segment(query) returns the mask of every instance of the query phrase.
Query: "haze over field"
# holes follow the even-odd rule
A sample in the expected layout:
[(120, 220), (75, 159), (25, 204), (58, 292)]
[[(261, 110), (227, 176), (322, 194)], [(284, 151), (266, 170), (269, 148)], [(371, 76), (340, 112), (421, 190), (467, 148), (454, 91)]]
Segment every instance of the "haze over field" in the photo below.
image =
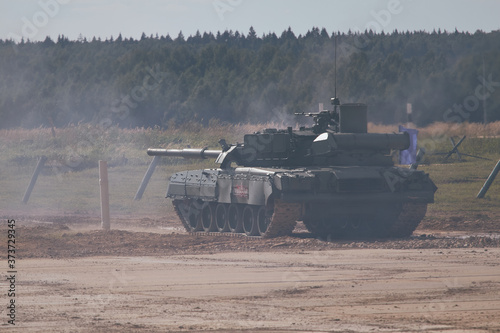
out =
[(254, 28), (245, 33), (227, 31), (215, 34), (206, 32), (187, 37), (183, 35), (142, 36), (139, 40), (125, 38), (120, 35), (115, 39), (73, 41), (63, 36), (54, 40), (47, 38), (42, 42), (25, 42), (17, 44), (9, 41), (0, 42), (0, 128), (51, 126), (59, 127), (80, 122), (115, 124), (122, 126), (162, 126), (194, 120), (206, 124), (213, 118), (230, 122), (274, 122), (292, 124), (302, 120), (293, 116), (293, 112), (316, 112), (320, 102), (327, 108), (335, 90), (334, 83), (337, 77), (338, 95), (342, 102), (363, 102), (369, 104), (369, 120), (378, 123), (406, 122), (407, 103), (413, 104), (413, 121), (420, 127), (436, 121), (445, 122), (482, 121), (486, 118), (488, 122), (500, 120), (500, 32), (482, 33), (406, 33), (376, 34), (371, 32), (341, 34), (337, 36), (337, 76), (334, 67), (334, 36), (325, 29), (313, 28), (304, 35), (296, 35), (291, 29), (258, 37)]
[(291, 113), (317, 111), (319, 102), (327, 105), (334, 92), (334, 35), (338, 35), (338, 94), (343, 102), (364, 102), (369, 104), (370, 121), (385, 123), (406, 122), (406, 103), (413, 104), (414, 120), (420, 127), (433, 122), (495, 121), (500, 119), (500, 69), (497, 61), (500, 51), (500, 26), (495, 16), (500, 10), (500, 3), (494, 0), (470, 1), (430, 1), (392, 0), (370, 1), (271, 1), (219, 0), (121, 1), (41, 0), (10, 2), (0, 13), (0, 128), (50, 126), (65, 126), (71, 123), (84, 122), (115, 124), (123, 126), (166, 126), (171, 121), (178, 123), (194, 119), (206, 124), (213, 118), (234, 122), (298, 122)]

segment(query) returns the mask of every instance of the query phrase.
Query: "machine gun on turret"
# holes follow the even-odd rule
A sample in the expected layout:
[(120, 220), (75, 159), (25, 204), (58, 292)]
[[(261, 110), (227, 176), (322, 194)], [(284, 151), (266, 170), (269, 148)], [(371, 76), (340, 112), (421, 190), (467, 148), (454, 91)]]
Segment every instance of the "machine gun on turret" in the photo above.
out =
[(308, 117), (312, 117), (315, 124), (313, 127), (313, 133), (320, 134), (327, 131), (327, 129), (331, 129), (335, 132), (339, 132), (339, 112), (340, 100), (336, 97), (331, 99), (331, 101), (334, 106), (334, 110), (330, 111), (331, 110), (323, 110), (317, 113), (304, 113), (306, 112), (299, 113), (295, 113), (295, 115), (299, 115)]

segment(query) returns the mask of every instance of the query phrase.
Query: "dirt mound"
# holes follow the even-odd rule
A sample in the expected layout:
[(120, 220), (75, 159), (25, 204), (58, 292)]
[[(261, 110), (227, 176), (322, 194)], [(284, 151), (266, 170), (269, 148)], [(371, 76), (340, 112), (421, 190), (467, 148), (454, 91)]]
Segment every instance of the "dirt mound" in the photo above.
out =
[(179, 254), (207, 254), (224, 252), (263, 251), (293, 251), (341, 249), (347, 248), (386, 249), (473, 248), (500, 247), (500, 238), (493, 235), (488, 235), (464, 237), (456, 237), (425, 235), (416, 236), (407, 239), (355, 240), (339, 240), (317, 239), (305, 232), (296, 232), (290, 236), (268, 239), (253, 238), (244, 236), (189, 234), (177, 231), (169, 233), (143, 232), (120, 230), (75, 230), (64, 224), (39, 224), (18, 227), (16, 233), (17, 255), (22, 258), (57, 258), (103, 256), (159, 256)]

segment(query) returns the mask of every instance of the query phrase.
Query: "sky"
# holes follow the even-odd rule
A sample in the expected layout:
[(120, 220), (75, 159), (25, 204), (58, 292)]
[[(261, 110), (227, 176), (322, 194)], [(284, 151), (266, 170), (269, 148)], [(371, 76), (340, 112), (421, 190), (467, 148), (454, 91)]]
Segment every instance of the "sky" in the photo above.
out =
[(273, 31), (278, 35), (290, 27), (296, 35), (304, 34), (313, 27), (324, 28), (330, 33), (334, 32), (362, 31), (371, 29), (377, 32), (410, 31), (431, 31), (440, 29), (451, 32), (455, 30), (473, 32), (480, 30), (487, 32), (500, 29), (500, 0), (292, 0), (0, 0), (0, 39), (27, 40), (43, 40), (48, 36), (55, 40), (61, 34), (74, 41), (81, 36), (90, 39), (97, 37), (105, 39), (122, 34), (123, 38), (139, 39), (142, 34), (151, 35), (169, 35), (175, 39), (181, 30), (186, 38), (198, 31), (215, 33), (219, 31), (231, 30), (246, 34), (252, 26), (259, 36)]

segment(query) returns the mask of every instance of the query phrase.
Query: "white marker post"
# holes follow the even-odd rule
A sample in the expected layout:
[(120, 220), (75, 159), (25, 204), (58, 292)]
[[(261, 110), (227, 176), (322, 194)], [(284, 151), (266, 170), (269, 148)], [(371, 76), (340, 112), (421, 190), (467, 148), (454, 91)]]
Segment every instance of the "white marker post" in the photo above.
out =
[(413, 121), (412, 120), (412, 105), (411, 103), (407, 103), (407, 128), (411, 128), (412, 126)]
[(110, 224), (109, 201), (109, 192), (108, 181), (107, 162), (99, 160), (99, 180), (100, 188), (101, 210), (101, 226), (103, 230), (110, 230)]

